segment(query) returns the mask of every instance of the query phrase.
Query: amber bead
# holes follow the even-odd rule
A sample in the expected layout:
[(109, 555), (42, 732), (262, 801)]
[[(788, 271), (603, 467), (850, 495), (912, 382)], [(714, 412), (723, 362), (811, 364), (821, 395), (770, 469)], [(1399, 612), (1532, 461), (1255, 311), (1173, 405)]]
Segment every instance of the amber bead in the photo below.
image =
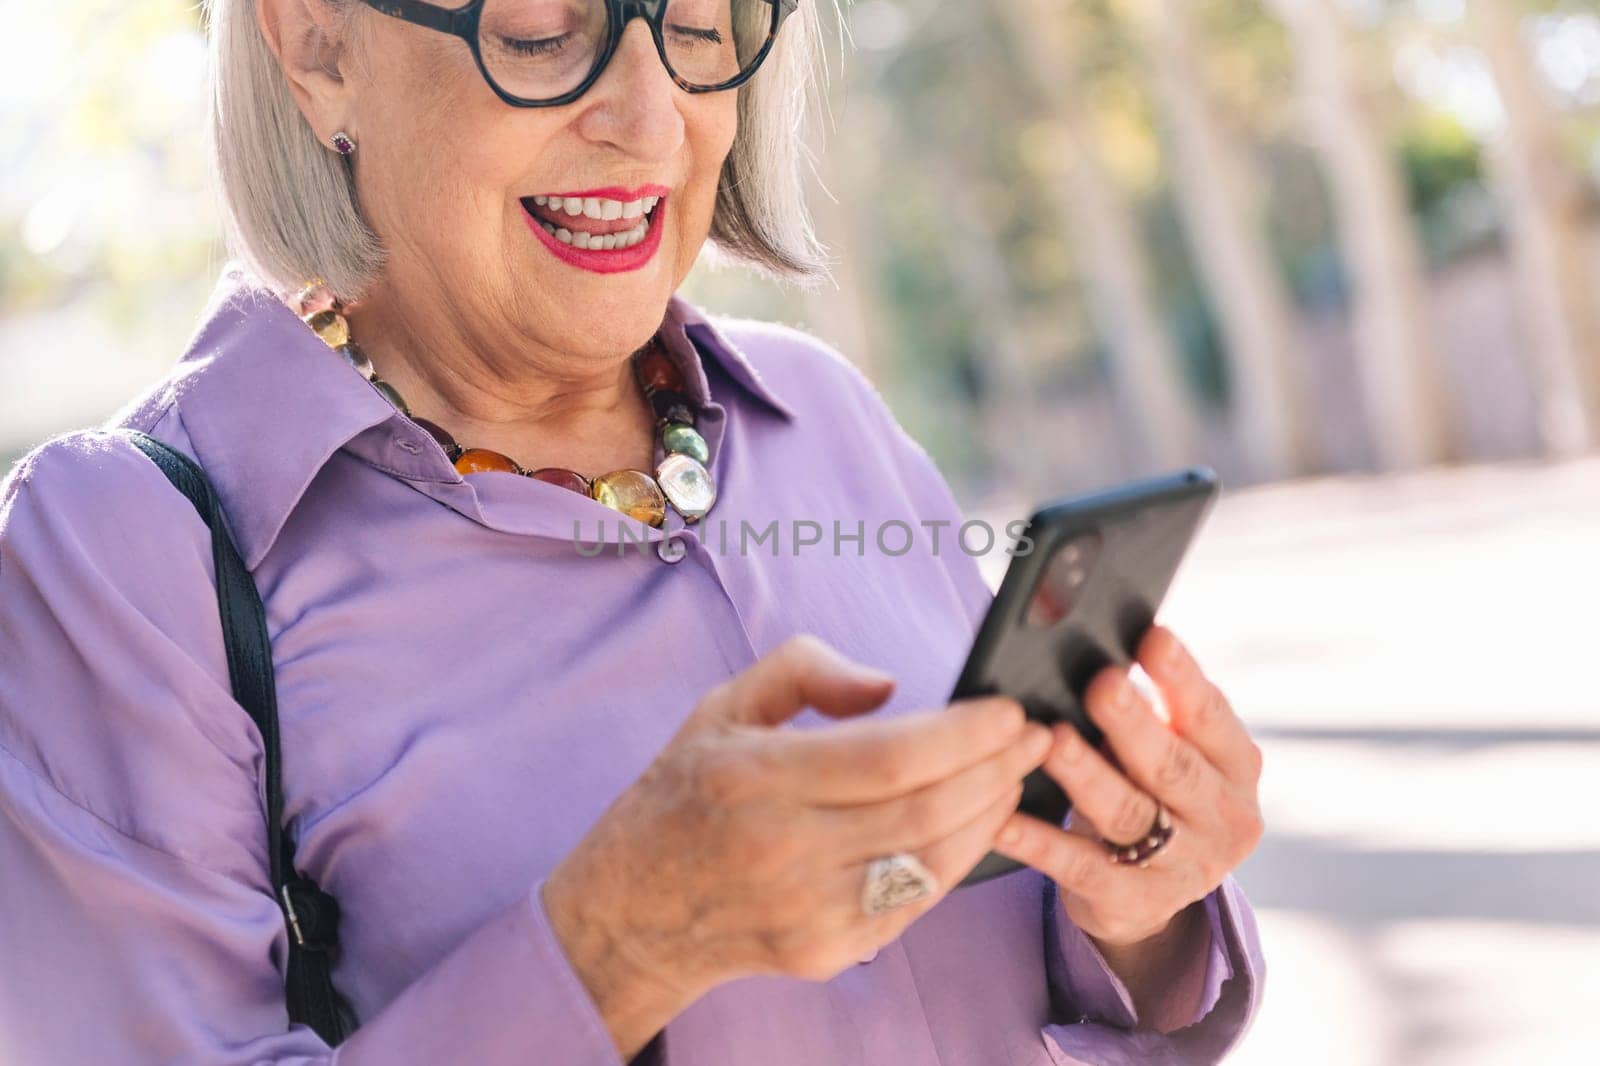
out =
[(576, 472), (565, 468), (545, 467), (528, 472), (527, 477), (561, 487), (585, 496), (592, 496), (592, 488), (588, 480)]
[(441, 427), (428, 420), (414, 417), (413, 421), (422, 428), (439, 443), (447, 455), (456, 455), (458, 447), (452, 435)]
[(603, 504), (651, 526), (660, 526), (665, 520), (666, 499), (660, 488), (650, 476), (638, 470), (621, 469), (594, 478), (591, 497)]
[(520, 469), (514, 461), (505, 455), (488, 449), (478, 448), (464, 450), (454, 461), (455, 469), (462, 474), (485, 472), (496, 472), (519, 473)]
[(304, 320), (330, 348), (338, 349), (349, 342), (350, 336), (348, 324), (344, 316), (332, 309), (319, 311)]
[(658, 343), (653, 343), (637, 358), (636, 365), (638, 380), (647, 393), (660, 390), (682, 391), (682, 376), (677, 366)]
[(681, 453), (692, 457), (702, 464), (709, 462), (709, 450), (706, 441), (692, 426), (677, 422), (667, 423), (660, 434), (664, 449), (669, 453)]

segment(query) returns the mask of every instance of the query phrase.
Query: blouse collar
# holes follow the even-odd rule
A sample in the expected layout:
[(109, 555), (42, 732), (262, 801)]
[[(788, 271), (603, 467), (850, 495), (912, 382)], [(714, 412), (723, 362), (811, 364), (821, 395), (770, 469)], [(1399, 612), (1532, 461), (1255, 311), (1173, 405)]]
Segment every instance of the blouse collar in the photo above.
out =
[[(448, 491), (464, 481), (431, 440), (410, 430), (410, 423), (300, 321), (291, 309), (234, 262), (225, 268), (191, 341), (167, 385), (151, 402), (175, 402), (198, 460), (215, 484), (246, 565), (253, 568), (264, 558), (312, 479), (342, 447), (398, 476)], [(668, 352), (685, 375), (685, 390), (699, 403), (713, 402), (703, 360), (707, 354), (744, 393), (787, 421), (795, 411), (771, 389), (747, 358), (702, 311), (675, 293), (664, 315), (662, 336)]]

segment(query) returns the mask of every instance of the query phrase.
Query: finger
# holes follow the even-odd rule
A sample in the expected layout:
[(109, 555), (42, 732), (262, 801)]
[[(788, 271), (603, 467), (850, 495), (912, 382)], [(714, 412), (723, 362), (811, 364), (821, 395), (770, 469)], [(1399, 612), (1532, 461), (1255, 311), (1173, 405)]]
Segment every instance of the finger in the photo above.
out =
[(1224, 785), (1220, 773), (1189, 741), (1173, 732), (1135, 688), (1124, 669), (1114, 667), (1101, 671), (1090, 684), (1084, 701), (1090, 716), (1103, 732), (1125, 775), (1143, 790), (1185, 817), (1204, 819), (1206, 812), (1215, 807)]
[(941, 840), (921, 849), (918, 855), (938, 880), (941, 890), (946, 893), (955, 887), (993, 847), (996, 836), (1015, 814), (1022, 795), (1021, 785), (1001, 796), (976, 817)]
[(1091, 897), (1105, 898), (1140, 887), (1129, 883), (1130, 870), (1110, 862), (1110, 854), (1102, 844), (1068, 832), (1041, 820), (1019, 812), (1012, 815), (1001, 828), (994, 845), (995, 852), (1036, 869), (1048, 876), (1065, 890)]
[(1259, 782), (1262, 764), (1261, 752), (1219, 688), (1206, 677), (1185, 645), (1167, 627), (1153, 626), (1140, 644), (1139, 662), (1159, 687), (1177, 732), (1186, 738), (1228, 779), (1249, 783)]
[(852, 940), (853, 957), (864, 958), (898, 937), (909, 925), (941, 901), (991, 848), (996, 834), (1015, 811), (1023, 793), (1020, 785), (1011, 789), (949, 835), (925, 848), (907, 852), (926, 868), (936, 882), (934, 891), (927, 897), (873, 916), (864, 912), (863, 896), (871, 860), (895, 853), (887, 850), (848, 864), (824, 876), (828, 897), (837, 901), (833, 912), (823, 918), (823, 924), (830, 928), (842, 925), (857, 930)]
[(1051, 731), (1038, 723), (1029, 723), (1016, 741), (954, 775), (901, 796), (873, 804), (830, 808), (823, 812), (842, 855), (851, 863), (898, 851), (920, 851), (969, 824), (1002, 797), (1015, 793), (1024, 776), (1042, 764), (1052, 745)]
[(1019, 703), (1003, 696), (959, 701), (946, 709), (912, 712), (891, 718), (856, 721), (822, 729), (776, 733), (765, 740), (768, 771), (780, 775), (780, 784), (805, 800), (823, 806), (865, 804), (902, 796), (952, 776), (988, 758), (1018, 741), (1027, 722)]
[(893, 676), (852, 661), (818, 637), (804, 634), (788, 639), (764, 657), (708, 694), (704, 715), (723, 721), (765, 727), (777, 726), (809, 706), (830, 717), (854, 717), (882, 705), (894, 687)]
[(1158, 810), (1156, 802), (1150, 795), (1136, 786), (1088, 743), (1070, 726), (1060, 723), (1055, 730), (1055, 743), (1044, 765), (1045, 771), (1062, 787), (1073, 803), (1074, 821), (1087, 820), (1096, 835), (1112, 842), (1133, 842), (1141, 839), (1155, 822)]

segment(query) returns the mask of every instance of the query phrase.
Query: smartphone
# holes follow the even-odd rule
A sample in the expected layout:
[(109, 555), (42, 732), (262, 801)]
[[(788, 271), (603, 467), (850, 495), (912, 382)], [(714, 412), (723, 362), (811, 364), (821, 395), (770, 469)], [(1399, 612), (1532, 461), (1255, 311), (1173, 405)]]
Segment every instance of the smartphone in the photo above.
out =
[[(972, 647), (950, 699), (954, 700), (999, 693), (1018, 699), (1030, 719), (1049, 725), (1063, 721), (1076, 728), (1093, 747), (1104, 739), (1083, 708), (1083, 696), (1090, 682), (1105, 666), (1131, 664), (1188, 549), (1220, 491), (1220, 482), (1212, 469), (1197, 467), (1043, 505), (1030, 519)], [(1027, 776), (1018, 810), (1061, 825), (1071, 808), (1066, 795), (1041, 768)], [(1020, 868), (1017, 862), (991, 851), (960, 884), (974, 884)]]

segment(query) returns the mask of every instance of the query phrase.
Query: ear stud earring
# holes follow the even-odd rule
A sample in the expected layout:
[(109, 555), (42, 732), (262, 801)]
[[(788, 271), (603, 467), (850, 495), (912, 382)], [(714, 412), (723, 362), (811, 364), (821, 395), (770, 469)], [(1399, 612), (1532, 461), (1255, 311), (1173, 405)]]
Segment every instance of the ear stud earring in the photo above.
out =
[(343, 156), (349, 156), (354, 153), (356, 146), (352, 138), (342, 131), (333, 133), (330, 139), (333, 147)]

